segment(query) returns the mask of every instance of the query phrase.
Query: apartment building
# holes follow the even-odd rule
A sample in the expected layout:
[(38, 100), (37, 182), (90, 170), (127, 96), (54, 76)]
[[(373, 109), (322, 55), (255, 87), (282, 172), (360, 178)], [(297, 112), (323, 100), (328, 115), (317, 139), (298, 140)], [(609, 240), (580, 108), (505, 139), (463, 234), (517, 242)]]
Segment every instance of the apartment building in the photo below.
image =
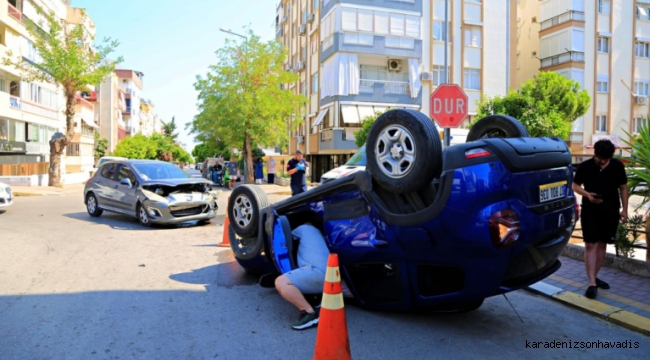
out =
[(650, 1), (616, 0), (542, 0), (521, 0), (518, 5), (519, 17), (518, 22), (520, 37), (518, 45), (521, 66), (516, 77), (522, 81), (535, 75), (536, 67), (541, 71), (555, 71), (579, 82), (591, 95), (591, 107), (583, 117), (575, 121), (569, 143), (574, 153), (589, 153), (591, 145), (600, 138), (608, 138), (622, 146), (620, 139), (627, 139), (625, 132), (636, 133), (645, 122), (649, 114), (650, 53)]
[(124, 130), (118, 129), (118, 139), (121, 139), (132, 134), (140, 133), (141, 124), (140, 123), (140, 113), (141, 109), (140, 98), (143, 87), (143, 80), (144, 74), (140, 71), (121, 69), (116, 69), (115, 72), (119, 80), (119, 85), (124, 89), (125, 95), (125, 107), (122, 111), (122, 118), (126, 125)]
[[(61, 110), (65, 103), (62, 92), (56, 85), (38, 82), (27, 82), (21, 79), (21, 73), (12, 67), (0, 65), (0, 176), (5, 181), (21, 185), (46, 184), (47, 164), (49, 160), (49, 140), (54, 133), (64, 128), (64, 118)], [(67, 19), (67, 6), (60, 0), (33, 0), (29, 1), (13, 0), (0, 0), (0, 53), (4, 56), (9, 49), (15, 57), (38, 63), (39, 59), (26, 26), (28, 22), (37, 24), (42, 20), (33, 4), (35, 3), (48, 10), (52, 10), (61, 19)], [(41, 26), (47, 27), (47, 23)], [(61, 172), (65, 172), (64, 166)]]
[[(470, 117), (464, 124), (469, 124), (476, 112), (475, 103), (483, 95), (505, 94), (510, 86), (515, 85), (515, 74), (508, 65), (516, 58), (512, 55), (514, 22), (510, 21), (516, 14), (516, 3), (502, 0), (448, 0), (448, 23), (445, 25), (445, 0), (283, 0), (278, 3), (276, 19), (276, 38), (290, 51), (284, 68), (300, 73), (300, 81), (286, 85), (297, 93), (303, 93), (310, 101), (306, 108), (302, 126), (293, 133), (289, 146), (290, 153), (300, 148), (311, 163), (312, 181), (317, 181), (323, 173), (344, 163), (357, 149), (353, 135), (360, 127), (360, 122), (364, 117), (393, 108), (408, 108), (422, 111), (428, 115), (429, 97), (438, 85), (447, 81), (458, 84), (466, 91), (470, 100)], [(444, 71), (444, 38), (449, 38), (448, 59), (449, 73)]]
[(108, 143), (107, 151), (113, 153), (120, 139), (126, 136), (126, 125), (122, 115), (126, 110), (126, 90), (120, 84), (120, 80), (114, 71), (102, 81), (96, 92), (90, 94), (89, 101), (96, 103), (96, 112), (99, 118), (100, 132), (100, 137), (106, 139)]

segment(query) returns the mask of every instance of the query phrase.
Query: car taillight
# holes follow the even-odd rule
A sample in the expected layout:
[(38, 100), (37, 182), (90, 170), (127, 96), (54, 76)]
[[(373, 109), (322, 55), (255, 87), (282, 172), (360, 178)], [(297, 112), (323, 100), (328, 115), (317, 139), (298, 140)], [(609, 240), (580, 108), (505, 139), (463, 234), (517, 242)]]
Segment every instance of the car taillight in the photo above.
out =
[(476, 149), (466, 150), (465, 155), (466, 159), (472, 159), (476, 158), (489, 156), (493, 154), (489, 151), (485, 149), (479, 148)]
[(492, 242), (494, 246), (501, 248), (513, 245), (518, 239), (521, 233), (520, 223), (517, 214), (512, 210), (501, 210), (503, 211), (498, 211), (492, 214), (489, 221), (489, 229)]
[(84, 184), (88, 184), (92, 179), (92, 177), (88, 179)]

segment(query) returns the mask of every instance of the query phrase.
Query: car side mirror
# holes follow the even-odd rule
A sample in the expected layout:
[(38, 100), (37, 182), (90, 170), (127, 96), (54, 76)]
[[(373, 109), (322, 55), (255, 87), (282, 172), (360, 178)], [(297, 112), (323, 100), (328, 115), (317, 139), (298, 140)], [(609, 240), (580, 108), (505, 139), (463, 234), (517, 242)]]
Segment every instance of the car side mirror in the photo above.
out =
[(132, 184), (129, 178), (123, 178), (120, 182), (121, 185), (124, 185), (130, 188), (132, 187)]

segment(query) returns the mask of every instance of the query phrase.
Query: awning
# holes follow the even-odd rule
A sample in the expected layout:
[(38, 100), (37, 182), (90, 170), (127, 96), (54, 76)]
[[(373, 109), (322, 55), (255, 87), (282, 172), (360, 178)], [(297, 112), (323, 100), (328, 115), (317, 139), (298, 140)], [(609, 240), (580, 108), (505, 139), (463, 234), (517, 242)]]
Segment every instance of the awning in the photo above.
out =
[(312, 126), (317, 126), (321, 124), (324, 118), (328, 111), (328, 108), (324, 109), (326, 110), (322, 110), (316, 119)]
[(87, 120), (85, 117), (82, 117), (82, 120), (86, 125), (91, 127), (97, 129), (100, 127), (92, 121)]
[(356, 105), (342, 105), (341, 108), (341, 113), (343, 118), (343, 122), (350, 124), (360, 123), (359, 113)]
[(372, 106), (365, 106), (359, 105), (358, 108), (359, 116), (361, 120), (362, 120), (367, 117), (374, 117), (375, 113), (375, 111)]

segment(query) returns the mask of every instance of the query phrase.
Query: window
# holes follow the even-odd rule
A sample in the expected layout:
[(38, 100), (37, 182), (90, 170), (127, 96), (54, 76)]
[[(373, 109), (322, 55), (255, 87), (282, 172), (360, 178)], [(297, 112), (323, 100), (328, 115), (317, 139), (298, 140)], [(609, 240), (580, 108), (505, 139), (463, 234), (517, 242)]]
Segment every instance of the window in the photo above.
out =
[(465, 68), (464, 71), (464, 88), (467, 89), (476, 90), (480, 90), (480, 69), (471, 69)]
[(303, 96), (307, 96), (307, 90), (306, 81), (301, 81), (300, 85), (300, 89), (301, 93)]
[(388, 81), (391, 82), (408, 82), (408, 72), (404, 71), (398, 72), (389, 72), (387, 66), (369, 65), (360, 64), (359, 68), (360, 70), (360, 80), (368, 80), (382, 82)]
[(650, 4), (637, 3), (636, 16), (637, 19), (644, 20), (650, 20)]
[(312, 11), (315, 12), (319, 10), (319, 0), (313, 0), (313, 2)]
[(607, 132), (607, 116), (605, 115), (600, 115), (596, 116), (596, 132)]
[(316, 73), (312, 75), (312, 93), (318, 93), (318, 73)]
[(610, 39), (606, 37), (598, 37), (597, 44), (597, 48), (598, 52), (605, 53), (609, 53), (609, 41)]
[(481, 45), (481, 27), (475, 26), (464, 26), (464, 42), (465, 46), (480, 47)]
[(114, 163), (108, 163), (110, 164), (105, 164), (101, 171), (101, 176), (105, 178), (110, 180), (114, 180), (114, 178), (117, 168), (118, 164)]
[(438, 86), (447, 82), (447, 75), (444, 70), (444, 66), (440, 65), (434, 65), (433, 68), (433, 86)]
[(609, 15), (610, 13), (610, 5), (611, 7), (610, 1), (612, 0), (598, 0), (598, 12), (601, 14)]
[(121, 179), (127, 178), (131, 181), (132, 185), (135, 185), (136, 181), (136, 177), (135, 176), (131, 170), (127, 165), (122, 165), (119, 170), (118, 177), (119, 181), (123, 180)]
[(301, 24), (306, 24), (307, 22), (307, 10), (305, 9), (303, 9), (302, 14), (301, 20)]
[(602, 93), (608, 93), (609, 91), (609, 86), (608, 80), (600, 80), (600, 78), (597, 82), (597, 92)]
[(8, 92), (6, 80), (4, 78), (0, 78), (0, 91), (3, 92)]
[(0, 140), (5, 140), (6, 142), (9, 138), (9, 120), (1, 119), (0, 120)]
[(433, 23), (433, 33), (432, 35), (434, 40), (441, 41), (445, 41), (446, 38), (448, 33), (448, 26), (444, 27), (444, 21), (440, 21), (434, 20)]
[(647, 126), (647, 118), (637, 117), (633, 119), (633, 133), (636, 134), (640, 133), (641, 129)]
[(28, 132), (27, 137), (28, 135), (28, 141), (33, 142), (39, 142), (40, 137), (39, 136), (39, 126), (36, 124), (30, 124), (32, 123), (28, 124)]
[(648, 96), (649, 94), (649, 83), (645, 81), (635, 81), (634, 92), (635, 95), (640, 96)]
[(649, 58), (650, 48), (649, 50), (649, 45), (648, 43), (640, 42), (636, 42), (635, 49), (635, 54), (637, 58)]

